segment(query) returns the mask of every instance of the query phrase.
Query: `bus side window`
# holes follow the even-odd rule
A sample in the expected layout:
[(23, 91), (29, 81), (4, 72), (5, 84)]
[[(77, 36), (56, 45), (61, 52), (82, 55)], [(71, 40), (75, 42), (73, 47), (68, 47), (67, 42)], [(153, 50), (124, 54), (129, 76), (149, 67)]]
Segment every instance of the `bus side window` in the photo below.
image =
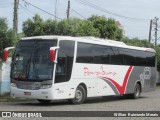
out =
[(58, 61), (57, 59), (58, 63), (57, 61), (56, 74), (63, 75), (67, 74), (66, 73), (66, 69), (67, 63), (66, 65), (67, 61), (66, 57), (59, 57), (58, 55)]

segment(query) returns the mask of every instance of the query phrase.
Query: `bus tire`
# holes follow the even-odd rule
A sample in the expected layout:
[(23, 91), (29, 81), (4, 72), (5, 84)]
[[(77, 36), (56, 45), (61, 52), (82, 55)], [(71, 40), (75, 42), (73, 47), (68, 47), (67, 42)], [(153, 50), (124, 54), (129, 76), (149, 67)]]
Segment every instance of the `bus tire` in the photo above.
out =
[(130, 98), (135, 99), (136, 99), (140, 97), (141, 92), (141, 88), (140, 84), (136, 83), (135, 87), (134, 88), (134, 93), (127, 96)]
[(86, 97), (86, 92), (85, 88), (81, 85), (79, 85), (76, 90), (75, 93), (75, 98), (70, 100), (72, 101), (71, 102), (74, 104), (81, 104), (85, 101)]
[(51, 100), (47, 100), (39, 99), (37, 100), (42, 104), (47, 104), (51, 103)]

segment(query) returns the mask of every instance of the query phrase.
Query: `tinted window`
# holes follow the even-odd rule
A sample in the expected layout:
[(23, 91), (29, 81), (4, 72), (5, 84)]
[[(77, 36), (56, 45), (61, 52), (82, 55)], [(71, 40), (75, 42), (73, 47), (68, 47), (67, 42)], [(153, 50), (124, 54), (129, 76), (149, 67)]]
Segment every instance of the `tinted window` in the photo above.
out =
[(77, 52), (77, 57), (76, 62), (81, 63), (90, 63), (101, 64), (105, 64), (110, 63), (111, 59), (111, 56), (113, 53), (110, 47), (97, 45), (91, 44), (82, 43), (78, 43)]
[(77, 62), (84, 63), (93, 63), (93, 55), (91, 54), (92, 52), (92, 48), (93, 48), (92, 44), (78, 43), (77, 52)]
[(146, 63), (148, 66), (152, 66), (153, 68), (155, 65), (155, 53), (148, 53), (147, 51), (146, 56)]
[(116, 47), (112, 47), (112, 49), (114, 53), (111, 58), (111, 64), (115, 64), (118, 65), (118, 64), (122, 65), (123, 63), (123, 52), (121, 48)]
[(146, 64), (146, 53), (143, 51), (136, 51), (135, 60), (136, 58), (135, 66), (145, 66)]
[(111, 52), (112, 52), (110, 47), (103, 46), (97, 45), (93, 45), (92, 50), (93, 48), (91, 55), (92, 53), (93, 59), (93, 63), (100, 64), (106, 64), (110, 63), (111, 59), (110, 60), (111, 56)]
[(81, 63), (86, 63), (103, 64), (108, 64), (121, 65), (125, 65), (142, 66), (150, 66), (154, 67), (155, 65), (155, 53), (148, 52), (137, 50), (128, 49), (116, 47), (109, 46), (97, 45), (85, 43), (78, 43), (77, 52), (77, 57), (76, 62)]
[(124, 59), (123, 60), (123, 64), (126, 65), (135, 65), (135, 61), (137, 60), (135, 60), (136, 58), (135, 59), (136, 51), (129, 49), (123, 49)]

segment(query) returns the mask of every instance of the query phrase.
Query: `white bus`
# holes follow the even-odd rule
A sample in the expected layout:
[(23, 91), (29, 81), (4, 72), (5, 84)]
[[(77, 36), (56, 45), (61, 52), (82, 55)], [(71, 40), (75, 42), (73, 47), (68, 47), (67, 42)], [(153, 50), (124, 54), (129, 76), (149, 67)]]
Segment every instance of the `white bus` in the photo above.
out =
[[(38, 36), (34, 37), (30, 37), (24, 38), (19, 41), (17, 45), (12, 59), (11, 70), (11, 97), (30, 98), (36, 99), (43, 103), (48, 103), (52, 100), (61, 99), (67, 99), (71, 100), (75, 104), (80, 104), (84, 102), (88, 97), (105, 96), (116, 95), (127, 95), (133, 98), (138, 98), (141, 92), (145, 92), (154, 91), (156, 86), (156, 61), (155, 50), (151, 48), (143, 48), (139, 47), (129, 46), (124, 43), (105, 39), (101, 39), (92, 37), (80, 37), (58, 36)], [(5, 61), (9, 49), (5, 49)]]

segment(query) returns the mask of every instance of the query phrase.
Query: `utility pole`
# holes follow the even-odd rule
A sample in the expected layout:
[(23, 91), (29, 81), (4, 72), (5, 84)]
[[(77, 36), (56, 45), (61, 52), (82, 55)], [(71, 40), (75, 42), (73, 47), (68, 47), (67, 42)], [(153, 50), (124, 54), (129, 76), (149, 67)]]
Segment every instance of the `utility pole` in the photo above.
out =
[(67, 11), (67, 19), (69, 19), (70, 13), (70, 0), (68, 0), (68, 4)]
[(57, 0), (55, 0), (55, 22), (57, 18)]
[(13, 30), (15, 31), (15, 35), (17, 35), (18, 27), (18, 8), (19, 0), (14, 0), (14, 11), (13, 15), (14, 13), (13, 18)]
[(157, 37), (158, 27), (158, 19), (160, 18), (155, 17), (153, 24), (155, 25), (154, 31), (155, 29), (155, 35), (154, 33), (155, 37), (155, 47), (157, 44), (157, 39), (158, 41)]
[[(153, 35), (154, 32), (154, 42), (155, 46), (157, 46), (158, 36), (158, 20), (160, 19), (156, 17), (150, 21), (150, 25), (149, 36), (149, 42), (151, 42), (151, 36)], [(153, 33), (152, 32), (153, 30)]]
[(150, 26), (149, 33), (149, 44), (151, 41), (151, 37), (152, 27), (152, 23), (153, 23), (151, 18), (150, 22)]

